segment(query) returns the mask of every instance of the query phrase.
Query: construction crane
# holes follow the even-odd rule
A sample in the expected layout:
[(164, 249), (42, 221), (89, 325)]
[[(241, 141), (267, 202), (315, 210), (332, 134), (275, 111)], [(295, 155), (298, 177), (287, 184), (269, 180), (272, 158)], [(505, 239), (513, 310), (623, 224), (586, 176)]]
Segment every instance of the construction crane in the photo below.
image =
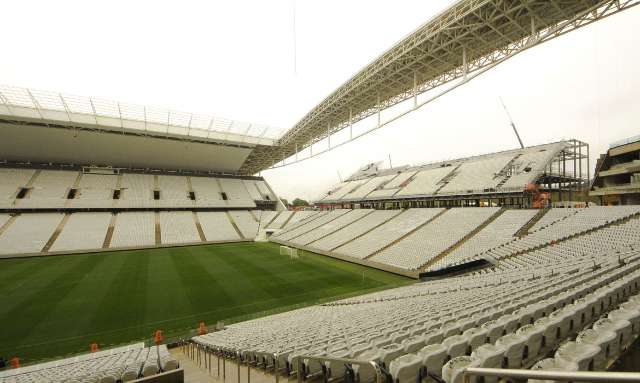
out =
[(502, 98), (503, 97), (500, 97), (500, 101), (506, 113), (508, 118), (509, 118), (510, 124), (517, 138), (521, 148), (524, 149), (524, 147), (523, 143), (511, 116)]

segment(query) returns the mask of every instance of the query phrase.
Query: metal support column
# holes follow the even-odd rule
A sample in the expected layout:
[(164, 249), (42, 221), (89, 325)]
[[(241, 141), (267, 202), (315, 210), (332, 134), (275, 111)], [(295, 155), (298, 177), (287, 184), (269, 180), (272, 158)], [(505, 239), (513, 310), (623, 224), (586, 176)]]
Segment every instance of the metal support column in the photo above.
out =
[(463, 81), (465, 81), (467, 80), (468, 68), (467, 56), (466, 49), (467, 48), (463, 47), (462, 57), (463, 69)]
[(377, 95), (377, 126), (380, 127), (381, 125), (381, 110), (380, 101), (380, 97), (381, 96)]
[(417, 107), (417, 98), (418, 94), (417, 89), (417, 73), (415, 70), (413, 73), (413, 99), (414, 103), (413, 104), (413, 108), (416, 109)]
[(351, 106), (349, 109), (349, 130), (350, 128), (349, 135), (349, 139), (352, 140), (353, 138), (353, 111)]

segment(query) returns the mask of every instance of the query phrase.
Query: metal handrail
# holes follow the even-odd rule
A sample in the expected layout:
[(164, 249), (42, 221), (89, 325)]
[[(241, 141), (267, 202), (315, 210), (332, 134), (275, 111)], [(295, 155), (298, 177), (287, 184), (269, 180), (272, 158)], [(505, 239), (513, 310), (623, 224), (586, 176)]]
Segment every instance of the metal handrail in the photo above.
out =
[(621, 372), (569, 371), (522, 370), (514, 369), (480, 368), (468, 367), (462, 370), (464, 377), (464, 382), (469, 383), (472, 376), (497, 377), (519, 379), (531, 379), (550, 380), (580, 382), (607, 382), (611, 383), (624, 382), (640, 382), (640, 373), (626, 372)]
[(302, 364), (304, 360), (311, 360), (319, 362), (327, 362), (327, 361), (347, 364), (352, 365), (356, 365), (366, 367), (373, 367), (376, 376), (375, 383), (383, 383), (383, 373), (381, 367), (374, 361), (367, 361), (352, 359), (332, 357), (311, 356), (305, 355), (299, 355), (292, 358), (292, 363), (297, 365), (297, 382), (302, 383), (304, 377), (301, 372), (303, 371)]

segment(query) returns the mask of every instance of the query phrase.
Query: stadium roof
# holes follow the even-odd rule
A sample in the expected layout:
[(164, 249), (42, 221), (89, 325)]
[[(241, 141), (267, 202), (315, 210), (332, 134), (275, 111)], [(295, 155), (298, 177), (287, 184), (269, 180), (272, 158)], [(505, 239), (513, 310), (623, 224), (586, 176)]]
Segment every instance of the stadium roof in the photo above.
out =
[(57, 123), (64, 125), (90, 126), (96, 129), (108, 131), (141, 133), (146, 135), (163, 137), (170, 136), (225, 143), (252, 145), (273, 145), (282, 134), (282, 130), (264, 125), (230, 120), (223, 118), (169, 110), (160, 108), (72, 95), (65, 95), (60, 93), (6, 86), (0, 86), (0, 118), (13, 118), (45, 121), (53, 125)]
[[(390, 107), (414, 98), (414, 102), (409, 109), (419, 107), (416, 96), (460, 78), (465, 82), (520, 52), (580, 27), (636, 5), (640, 0), (461, 0), (434, 17), (380, 56), (324, 99), (278, 140), (278, 146), (255, 149), (242, 167), (246, 173), (251, 173), (268, 168), (340, 130)], [(378, 117), (378, 126), (382, 123)]]
[(220, 173), (238, 173), (246, 158), (256, 146), (269, 147), (275, 144), (282, 131), (269, 126), (132, 104), (0, 85), (0, 161), (105, 165), (118, 167), (208, 171)]
[[(143, 106), (11, 87), (0, 87), (0, 151), (4, 156), (1, 160), (31, 161), (47, 159), (41, 149), (46, 147), (48, 152), (57, 149), (59, 154), (49, 159), (79, 163), (124, 164), (128, 166), (207, 170), (248, 174), (285, 164), (285, 159), (295, 156), (303, 150), (343, 129), (378, 114), (377, 125), (357, 136), (349, 135), (349, 141), (376, 129), (421, 106), (470, 80), (520, 52), (580, 27), (636, 5), (640, 0), (460, 0), (414, 31), (343, 84), (314, 108), (287, 132), (262, 125)], [(409, 107), (389, 120), (381, 121), (381, 111), (396, 105)], [(438, 94), (423, 101), (419, 96), (446, 84), (452, 85)], [(185, 143), (199, 148), (188, 153), (183, 151)], [(103, 133), (122, 133), (119, 139)], [(328, 150), (338, 146), (329, 141)], [(50, 144), (55, 141), (59, 147)]]

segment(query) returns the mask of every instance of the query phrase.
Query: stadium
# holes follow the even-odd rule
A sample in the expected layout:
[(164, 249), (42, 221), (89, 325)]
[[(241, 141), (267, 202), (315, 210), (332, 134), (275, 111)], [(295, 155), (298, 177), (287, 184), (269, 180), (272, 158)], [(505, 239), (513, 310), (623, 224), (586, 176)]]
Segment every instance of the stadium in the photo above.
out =
[(443, 97), (456, 98), (455, 90), (513, 57), (580, 28), (623, 13), (640, 3), (634, 0), (496, 1), (457, 0), (427, 21), (333, 91), (289, 129), (155, 107), (0, 84), (0, 383), (55, 382), (291, 382), (295, 381), (403, 383), (440, 382), (640, 382), (640, 136), (620, 137), (594, 163), (588, 141), (575, 137), (525, 146), (514, 121), (510, 123), (519, 148), (465, 155), (451, 145), (452, 158), (436, 161), (426, 153), (421, 164), (392, 166), (374, 158), (344, 179), (319, 191), (309, 207), (292, 208), (263, 173), (320, 160), (378, 130), (392, 129), (395, 121)]

